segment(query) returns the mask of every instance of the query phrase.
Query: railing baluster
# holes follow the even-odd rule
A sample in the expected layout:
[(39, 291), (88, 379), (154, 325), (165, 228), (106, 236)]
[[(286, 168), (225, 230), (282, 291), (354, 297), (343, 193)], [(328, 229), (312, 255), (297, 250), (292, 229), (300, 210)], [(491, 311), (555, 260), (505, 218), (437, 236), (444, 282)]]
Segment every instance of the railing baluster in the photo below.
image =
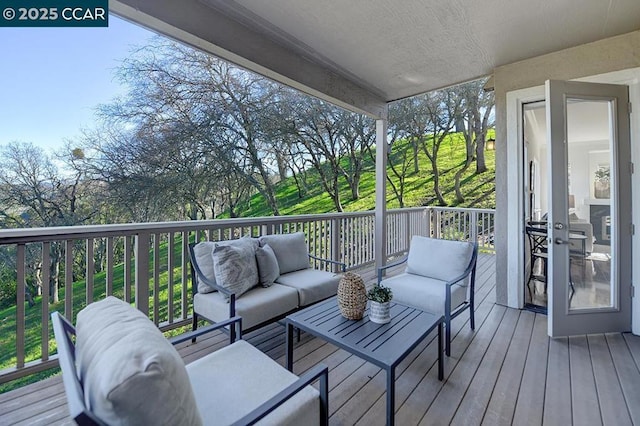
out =
[(153, 235), (153, 283), (154, 281), (153, 290), (153, 318), (156, 325), (160, 324), (159, 317), (159, 303), (160, 281), (160, 234), (157, 233)]
[(173, 323), (174, 315), (173, 309), (174, 305), (174, 262), (175, 264), (174, 253), (175, 237), (173, 232), (170, 232), (168, 238), (168, 244), (167, 271), (167, 279), (168, 283), (167, 292), (167, 301), (168, 323), (171, 324)]
[(132, 267), (132, 253), (133, 249), (132, 238), (131, 236), (127, 235), (124, 242), (124, 272), (123, 270), (124, 278), (124, 299), (127, 303), (131, 303), (132, 297), (132, 293), (131, 289), (132, 285), (132, 279), (131, 275)]
[(114, 248), (113, 237), (107, 237), (107, 250), (106, 254), (107, 258), (106, 275), (106, 295), (109, 296), (113, 295), (113, 289), (114, 267)]
[(188, 255), (189, 233), (188, 231), (183, 231), (182, 234), (181, 266), (181, 319), (186, 320), (188, 317), (188, 305), (190, 294), (188, 284), (189, 280), (188, 277), (189, 272), (188, 269)]
[(150, 247), (150, 233), (146, 231), (137, 234), (135, 244), (136, 248), (135, 265), (135, 303), (137, 308), (147, 316), (149, 313), (149, 275), (150, 257), (149, 253)]
[(85, 243), (86, 251), (85, 260), (86, 258), (85, 273), (85, 280), (86, 286), (85, 293), (86, 303), (89, 304), (93, 302), (94, 280), (95, 263), (94, 254), (94, 238), (88, 238)]
[(66, 240), (65, 243), (65, 315), (70, 321), (73, 317), (73, 240)]

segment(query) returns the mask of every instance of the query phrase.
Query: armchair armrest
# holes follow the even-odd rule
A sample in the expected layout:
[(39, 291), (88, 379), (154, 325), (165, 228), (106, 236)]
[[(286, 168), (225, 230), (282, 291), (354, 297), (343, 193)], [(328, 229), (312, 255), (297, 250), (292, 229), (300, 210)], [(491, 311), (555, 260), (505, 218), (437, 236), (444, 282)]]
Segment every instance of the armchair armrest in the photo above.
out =
[(308, 254), (309, 258), (317, 261), (324, 262), (331, 264), (337, 265), (341, 267), (341, 272), (345, 272), (346, 270), (346, 264), (342, 262), (329, 259), (321, 258), (311, 254)]
[(408, 260), (408, 256), (405, 256), (405, 257), (378, 268), (378, 272), (377, 274), (378, 278), (377, 283), (378, 281), (378, 285), (382, 280), (382, 277), (383, 273), (386, 269), (400, 265)]
[(321, 410), (320, 408), (321, 425), (328, 425), (328, 367), (324, 365), (320, 364), (311, 369), (301, 376), (293, 383), (245, 416), (234, 423), (233, 426), (252, 425), (256, 423), (283, 404), (290, 398), (304, 388), (317, 380), (320, 380), (320, 390)]
[(227, 326), (233, 325), (235, 328), (235, 339), (231, 343), (242, 338), (241, 331), (242, 318), (238, 316), (235, 316), (226, 320), (212, 324), (190, 332), (184, 333), (168, 340), (174, 345), (193, 339), (209, 332), (221, 329)]

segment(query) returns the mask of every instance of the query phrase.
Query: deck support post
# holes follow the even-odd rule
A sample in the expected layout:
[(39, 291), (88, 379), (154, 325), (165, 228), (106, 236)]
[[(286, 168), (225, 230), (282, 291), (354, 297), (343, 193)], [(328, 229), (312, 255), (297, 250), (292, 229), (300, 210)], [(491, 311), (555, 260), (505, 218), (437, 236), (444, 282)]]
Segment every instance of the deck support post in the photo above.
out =
[(376, 270), (386, 264), (387, 230), (386, 194), (387, 164), (387, 150), (389, 149), (387, 141), (387, 132), (388, 120), (387, 115), (388, 107), (386, 107), (384, 116), (376, 120), (376, 182), (375, 186), (376, 190), (375, 203), (375, 242), (374, 249)]

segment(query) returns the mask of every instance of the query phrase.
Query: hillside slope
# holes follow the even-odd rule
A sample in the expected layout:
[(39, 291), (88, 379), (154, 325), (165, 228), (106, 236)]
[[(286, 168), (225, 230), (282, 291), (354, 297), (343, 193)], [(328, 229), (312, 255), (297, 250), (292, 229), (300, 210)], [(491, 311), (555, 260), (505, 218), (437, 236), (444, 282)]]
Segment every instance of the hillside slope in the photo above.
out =
[[(448, 205), (458, 207), (495, 208), (495, 151), (485, 150), (487, 172), (475, 175), (475, 162), (470, 166), (461, 179), (461, 191), (466, 201), (458, 205), (455, 203), (454, 180), (456, 172), (463, 167), (465, 159), (465, 147), (462, 134), (454, 133), (443, 141), (438, 156), (438, 162), (441, 190)], [(329, 213), (337, 211), (330, 198), (323, 190), (316, 170), (308, 170), (304, 179), (307, 183), (307, 192), (300, 198), (293, 178), (287, 178), (276, 185), (276, 196), (282, 215)], [(433, 175), (430, 161), (422, 151), (419, 156), (419, 172), (406, 177), (405, 207), (437, 205), (433, 187)], [(353, 201), (346, 181), (342, 180), (341, 200), (344, 211), (360, 211), (373, 210), (375, 203), (375, 164), (371, 158), (366, 158), (366, 169), (361, 180), (359, 199)], [(260, 194), (255, 194), (245, 208), (238, 209), (239, 216), (244, 217), (270, 216), (272, 213)], [(387, 184), (387, 208), (396, 208), (400, 205), (390, 186)], [(493, 129), (489, 134), (493, 138)], [(389, 176), (393, 177), (388, 168)]]

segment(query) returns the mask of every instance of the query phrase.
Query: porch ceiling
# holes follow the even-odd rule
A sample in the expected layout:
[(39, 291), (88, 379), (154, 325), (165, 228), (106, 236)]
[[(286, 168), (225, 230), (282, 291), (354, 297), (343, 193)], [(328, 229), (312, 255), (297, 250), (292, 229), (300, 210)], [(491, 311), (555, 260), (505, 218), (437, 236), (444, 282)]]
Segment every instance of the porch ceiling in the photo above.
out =
[(409, 0), (390, 2), (386, 0), (330, 0), (320, 1), (298, 0), (188, 0), (177, 2), (170, 0), (122, 0), (110, 2), (112, 11), (195, 45), (246, 67), (309, 93), (374, 116), (381, 113), (386, 102), (463, 82), (492, 73), (494, 67), (640, 29), (640, 2), (636, 0), (583, 0), (577, 3), (573, 0), (493, 0), (473, 1)]

